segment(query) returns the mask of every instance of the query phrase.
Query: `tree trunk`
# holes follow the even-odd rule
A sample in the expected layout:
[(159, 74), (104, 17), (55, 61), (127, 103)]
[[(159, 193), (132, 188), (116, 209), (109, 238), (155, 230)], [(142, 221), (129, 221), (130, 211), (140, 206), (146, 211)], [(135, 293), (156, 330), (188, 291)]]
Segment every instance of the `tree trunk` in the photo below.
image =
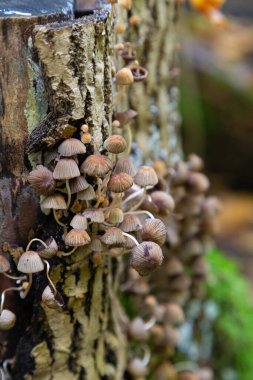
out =
[[(92, 140), (86, 150), (91, 153), (100, 151), (106, 138), (111, 132), (112, 102), (111, 54), (112, 28), (112, 15), (107, 7), (81, 19), (71, 20), (71, 11), (63, 12), (61, 6), (70, 2), (62, 0), (59, 5), (45, 15), (37, 9), (29, 9), (30, 2), (18, 11), (32, 15), (23, 17), (7, 17), (0, 12), (0, 43), (1, 49), (0, 82), (1, 163), (2, 177), (0, 181), (0, 240), (6, 253), (11, 255), (16, 260), (29, 240), (34, 237), (62, 236), (63, 228), (56, 226), (51, 216), (44, 216), (39, 209), (38, 199), (26, 184), (26, 175), (31, 168), (47, 159), (48, 151), (52, 151), (55, 145), (64, 138), (73, 136), (83, 124), (89, 124)], [(90, 252), (88, 248), (78, 250), (67, 259), (53, 258), (51, 277), (64, 299), (65, 305), (63, 311), (47, 308), (41, 304), (41, 294), (46, 285), (45, 276), (37, 274), (27, 300), (20, 301), (12, 294), (9, 301), (17, 313), (17, 323), (13, 331), (1, 335), (1, 358), (11, 363), (11, 376), (12, 380), (33, 379), (42, 380), (123, 379), (126, 366), (127, 349), (124, 318), (118, 298), (118, 274), (119, 260), (105, 257), (102, 264), (98, 265), (86, 258)], [(150, 76), (146, 84), (139, 84), (131, 90), (129, 104), (139, 112), (135, 139), (139, 145), (139, 157), (141, 162), (150, 159), (176, 159), (181, 153), (177, 132), (178, 118), (176, 88), (172, 86), (169, 92), (174, 64), (176, 1), (135, 1), (134, 12), (138, 13), (142, 20), (140, 27), (130, 34), (138, 41), (138, 51), (141, 63), (147, 67)], [(12, 282), (3, 281), (2, 289)], [(168, 142), (170, 148), (169, 157), (166, 150)], [(149, 145), (145, 143), (147, 136), (151, 140)], [(159, 143), (152, 149), (154, 141)], [(126, 99), (123, 108), (129, 103)]]

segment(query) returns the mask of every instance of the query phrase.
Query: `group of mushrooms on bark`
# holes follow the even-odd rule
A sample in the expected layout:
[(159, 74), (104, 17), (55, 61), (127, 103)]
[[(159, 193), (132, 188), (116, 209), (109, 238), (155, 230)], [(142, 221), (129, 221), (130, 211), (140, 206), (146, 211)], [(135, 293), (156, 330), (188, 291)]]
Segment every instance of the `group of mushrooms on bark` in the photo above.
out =
[[(0, 272), (14, 281), (16, 285), (2, 291), (0, 310), (0, 330), (9, 330), (15, 325), (16, 315), (4, 306), (6, 297), (9, 291), (17, 291), (21, 298), (25, 298), (31, 288), (34, 276), (40, 272), (45, 274), (47, 285), (43, 291), (41, 300), (47, 307), (61, 309), (64, 303), (63, 299), (49, 276), (51, 259), (62, 260), (85, 247), (83, 260), (92, 260), (93, 265), (102, 265), (105, 255), (120, 259), (124, 255), (130, 253), (130, 266), (123, 260), (121, 291), (131, 297), (138, 310), (143, 310), (143, 315), (138, 315), (130, 321), (127, 330), (129, 344), (136, 352), (136, 344), (144, 350), (144, 359), (130, 357), (127, 370), (129, 378), (141, 380), (147, 377), (149, 363), (151, 372), (156, 380), (176, 379), (193, 380), (202, 378), (189, 368), (177, 369), (170, 361), (179, 338), (178, 326), (185, 321), (183, 306), (190, 297), (201, 297), (207, 270), (203, 255), (215, 229), (214, 219), (219, 209), (219, 203), (216, 198), (206, 196), (209, 186), (209, 181), (201, 172), (204, 162), (195, 155), (190, 155), (187, 161), (179, 161), (169, 167), (162, 161), (156, 161), (150, 166), (142, 166), (137, 169), (130, 158), (132, 137), (130, 123), (138, 114), (133, 110), (129, 109), (122, 112), (115, 111), (111, 129), (118, 132), (107, 137), (101, 150), (89, 153), (93, 138), (88, 124), (82, 124), (74, 135), (61, 142), (53, 150), (45, 152), (43, 162), (35, 167), (28, 175), (28, 181), (31, 187), (40, 197), (41, 210), (50, 220), (54, 219), (61, 233), (56, 236), (49, 236), (44, 240), (36, 237), (31, 240), (22, 254), (15, 256), (12, 265), (5, 254), (0, 255)], [(117, 63), (121, 59), (125, 66), (114, 73), (115, 84), (119, 90), (115, 97), (116, 105), (118, 97), (125, 96), (128, 86), (147, 78), (148, 72), (137, 62), (135, 50), (130, 42), (115, 45)], [(128, 11), (131, 7), (131, 0), (107, 1), (112, 4), (112, 13), (116, 2)], [(130, 15), (129, 25), (135, 27), (140, 21), (138, 15)], [(124, 33), (124, 28), (117, 25), (116, 33)], [(161, 265), (160, 272), (152, 273)], [(151, 358), (151, 351), (157, 353)]]

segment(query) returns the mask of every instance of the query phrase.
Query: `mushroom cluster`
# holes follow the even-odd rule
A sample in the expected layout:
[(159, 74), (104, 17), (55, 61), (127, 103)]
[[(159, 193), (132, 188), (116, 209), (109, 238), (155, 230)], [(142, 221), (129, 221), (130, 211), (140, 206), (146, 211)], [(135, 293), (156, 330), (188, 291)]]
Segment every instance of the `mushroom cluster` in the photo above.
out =
[[(212, 243), (212, 238), (216, 230), (215, 218), (221, 207), (217, 198), (206, 194), (209, 188), (209, 181), (205, 175), (201, 173), (203, 162), (198, 156), (191, 154), (186, 162), (178, 161), (168, 169), (164, 163), (159, 161), (154, 162), (153, 166), (158, 178), (158, 182), (155, 187), (147, 191), (142, 202), (139, 207), (138, 214), (151, 212), (154, 218), (147, 218), (142, 226), (140, 234), (143, 239), (151, 240), (161, 246), (164, 258), (164, 262), (159, 271), (159, 275), (151, 274), (146, 278), (141, 277), (141, 272), (136, 273), (129, 269), (121, 290), (128, 293), (128, 297), (131, 296), (137, 310), (143, 310), (143, 317), (138, 316), (129, 323), (129, 336), (131, 340), (139, 341), (140, 345), (149, 343), (157, 354), (152, 360), (152, 372), (156, 378), (162, 378), (162, 370), (169, 375), (165, 378), (174, 379), (176, 369), (171, 365), (170, 360), (180, 337), (177, 326), (184, 321), (183, 306), (191, 299), (203, 297), (205, 281), (208, 269), (205, 261), (204, 254)], [(188, 371), (181, 371), (186, 376), (196, 376), (195, 372)], [(134, 379), (138, 378), (138, 370), (136, 366), (136, 376), (130, 371)], [(148, 317), (148, 322), (144, 322), (144, 318)]]

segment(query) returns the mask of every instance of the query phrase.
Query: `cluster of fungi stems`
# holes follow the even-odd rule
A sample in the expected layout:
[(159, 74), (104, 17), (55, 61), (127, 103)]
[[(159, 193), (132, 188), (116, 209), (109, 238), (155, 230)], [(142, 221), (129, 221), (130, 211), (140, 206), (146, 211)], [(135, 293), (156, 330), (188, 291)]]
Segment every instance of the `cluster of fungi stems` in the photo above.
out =
[[(209, 181), (205, 175), (201, 173), (203, 162), (199, 157), (193, 154), (185, 161), (178, 161), (168, 167), (164, 161), (156, 161), (150, 166), (145, 165), (136, 169), (131, 156), (132, 133), (131, 122), (138, 114), (133, 110), (128, 109), (122, 112), (115, 112), (111, 128), (115, 132), (104, 141), (102, 150), (89, 154), (87, 149), (93, 138), (88, 125), (83, 123), (75, 134), (61, 142), (58, 146), (44, 154), (44, 162), (34, 168), (29, 174), (27, 179), (31, 187), (40, 198), (40, 206), (43, 213), (49, 218), (54, 220), (61, 232), (56, 236), (48, 236), (43, 240), (39, 237), (33, 237), (19, 257), (14, 257), (15, 275), (11, 270), (12, 266), (3, 252), (0, 256), (0, 273), (16, 283), (2, 292), (0, 307), (0, 330), (9, 330), (15, 325), (16, 315), (4, 305), (9, 292), (16, 291), (22, 299), (26, 298), (31, 288), (34, 276), (40, 272), (45, 273), (47, 285), (42, 293), (41, 300), (45, 307), (61, 310), (65, 302), (50, 277), (50, 262), (54, 257), (64, 261), (66, 257), (73, 255), (75, 251), (85, 246), (89, 246), (88, 255), (84, 255), (84, 260), (91, 260), (95, 266), (101, 265), (105, 256), (120, 258), (130, 253), (130, 264), (124, 259), (124, 270), (121, 291), (128, 294), (140, 310), (142, 304), (143, 316), (138, 316), (129, 322), (128, 329), (129, 346), (135, 350), (138, 342), (144, 353), (144, 357), (133, 357), (129, 359), (127, 371), (130, 378), (140, 380), (147, 377), (149, 364), (156, 379), (185, 379), (190, 380), (197, 379), (194, 369), (172, 365), (168, 359), (172, 356), (179, 339), (179, 326), (184, 320), (183, 306), (190, 297), (201, 297), (207, 270), (203, 255), (215, 230), (215, 217), (219, 209), (219, 201), (214, 197), (208, 197)], [(147, 78), (149, 72), (136, 60), (136, 53), (131, 43), (127, 42), (115, 45), (116, 60), (124, 62), (124, 67), (114, 71), (114, 81), (118, 91), (115, 95), (115, 105), (126, 92), (128, 87)], [(131, 0), (108, 0), (112, 5), (112, 13), (116, 3), (127, 10), (131, 9)], [(129, 26), (135, 26), (141, 21), (137, 15), (132, 15), (129, 19)], [(125, 25), (117, 24), (115, 28), (117, 33), (124, 33)], [(150, 347), (160, 355), (152, 361)], [(159, 267), (160, 272), (152, 273)]]

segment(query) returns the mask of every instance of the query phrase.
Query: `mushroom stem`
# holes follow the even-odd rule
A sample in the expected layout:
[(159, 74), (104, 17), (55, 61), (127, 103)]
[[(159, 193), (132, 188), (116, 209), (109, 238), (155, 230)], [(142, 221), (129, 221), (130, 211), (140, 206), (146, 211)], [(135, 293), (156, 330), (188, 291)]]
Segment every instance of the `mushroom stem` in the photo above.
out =
[(140, 243), (138, 242), (136, 238), (135, 238), (131, 235), (127, 233), (123, 232), (122, 233), (123, 235), (130, 238), (130, 239), (134, 241), (137, 246), (139, 246)]
[(123, 202), (123, 206), (125, 206), (127, 202), (128, 202), (144, 192), (144, 190), (145, 189), (141, 188), (140, 189), (136, 191), (127, 197)]
[(155, 325), (156, 321), (157, 321), (155, 317), (151, 318), (148, 322), (146, 322), (144, 326), (145, 330), (149, 330), (150, 329)]
[(126, 156), (129, 156), (131, 152), (132, 142), (132, 130), (129, 123), (125, 127), (126, 132), (127, 136), (127, 145)]
[(57, 254), (58, 257), (66, 257), (70, 255), (74, 252), (75, 252), (78, 247), (74, 247), (71, 251), (67, 252), (63, 252), (59, 251)]
[(28, 273), (28, 283), (26, 289), (23, 289), (22, 287), (23, 292), (20, 294), (22, 299), (26, 298), (27, 295), (32, 285), (32, 281), (33, 277), (32, 278), (32, 273)]
[(31, 240), (28, 244), (26, 248), (26, 252), (27, 251), (29, 250), (32, 243), (36, 241), (39, 242), (46, 248), (48, 247), (46, 243), (40, 239), (39, 238), (35, 238)]
[(123, 214), (125, 215), (131, 214), (138, 215), (145, 214), (149, 216), (151, 220), (152, 219), (155, 219), (154, 215), (150, 212), (146, 210), (142, 210), (138, 211), (134, 211), (132, 212), (130, 211)]
[(57, 210), (53, 209), (53, 213), (55, 221), (62, 227), (65, 227), (65, 224), (59, 221), (58, 217), (57, 219), (56, 211)]
[(99, 177), (97, 177), (97, 201), (94, 207), (96, 208), (98, 207), (100, 203), (101, 191), (101, 182)]
[(140, 207), (144, 200), (146, 196), (146, 187), (145, 187), (142, 195), (140, 199), (135, 206), (133, 206), (130, 210), (130, 211), (134, 211), (136, 210)]
[(57, 292), (56, 288), (51, 279), (49, 275), (50, 265), (48, 261), (47, 260), (43, 260), (46, 265), (47, 268), (46, 271), (47, 278), (51, 287), (53, 291), (54, 296), (56, 296)]
[(69, 208), (71, 201), (71, 192), (69, 184), (69, 179), (66, 179), (66, 188), (68, 197), (67, 202), (67, 209)]
[(144, 348), (144, 356), (142, 361), (144, 366), (147, 366), (150, 360), (151, 356), (150, 350), (146, 345)]
[(14, 276), (13, 276), (5, 272), (6, 273), (2, 273), (3, 275), (10, 279), (15, 280), (19, 280), (21, 281), (26, 279), (26, 276), (20, 276), (22, 277)]
[(2, 292), (1, 297), (0, 311), (0, 315), (2, 313), (4, 305), (5, 297), (6, 292), (11, 291), (21, 291), (22, 289), (22, 287), (11, 287), (6, 289)]

